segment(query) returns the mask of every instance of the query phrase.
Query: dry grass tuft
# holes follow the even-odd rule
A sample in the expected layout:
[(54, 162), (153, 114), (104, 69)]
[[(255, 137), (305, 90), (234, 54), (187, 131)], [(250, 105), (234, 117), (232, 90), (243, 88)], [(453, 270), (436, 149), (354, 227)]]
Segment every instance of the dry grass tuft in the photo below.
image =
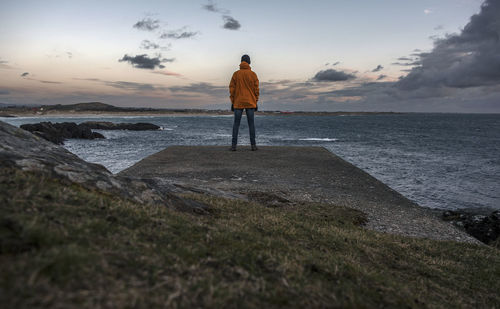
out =
[(176, 212), (160, 206), (143, 206), (75, 186), (63, 186), (55, 180), (38, 175), (5, 169), (0, 173), (0, 302), (5, 308), (44, 307), (68, 308), (83, 307), (284, 307), (500, 307), (500, 255), (497, 249), (478, 245), (407, 238), (368, 231), (359, 226), (366, 220), (362, 213), (350, 209), (321, 204), (289, 205), (285, 207), (267, 207), (261, 204), (197, 195), (188, 196), (211, 205), (209, 215), (201, 216)]

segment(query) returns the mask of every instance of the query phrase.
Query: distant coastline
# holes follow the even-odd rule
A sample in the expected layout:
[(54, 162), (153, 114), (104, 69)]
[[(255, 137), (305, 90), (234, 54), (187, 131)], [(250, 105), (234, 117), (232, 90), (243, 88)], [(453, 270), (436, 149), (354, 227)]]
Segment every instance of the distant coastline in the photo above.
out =
[[(119, 116), (157, 116), (170, 115), (186, 116), (209, 115), (233, 115), (230, 110), (185, 109), (168, 109), (146, 108), (125, 108), (99, 102), (90, 102), (86, 103), (81, 103), (65, 105), (58, 104), (54, 105), (28, 106), (0, 106), (0, 117), (21, 117), (58, 116), (65, 117), (94, 115)], [(316, 116), (331, 116), (354, 115), (391, 114), (402, 114), (395, 112), (346, 112), (342, 111), (332, 112), (287, 111), (259, 111), (258, 114), (263, 115), (281, 115), (292, 116), (296, 115), (301, 116), (307, 115)]]

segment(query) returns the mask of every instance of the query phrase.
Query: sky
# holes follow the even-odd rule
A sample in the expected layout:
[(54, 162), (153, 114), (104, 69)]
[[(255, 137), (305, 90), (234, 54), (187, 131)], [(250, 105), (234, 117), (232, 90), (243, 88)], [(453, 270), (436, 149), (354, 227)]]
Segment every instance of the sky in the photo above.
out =
[(259, 76), (261, 92), (260, 110), (315, 111), (389, 111), (500, 113), (500, 0), (426, 0), (412, 1), (390, 0), (270, 1), (106, 1), (56, 1), (2, 0), (0, 7), (0, 103), (15, 104), (67, 104), (96, 101), (126, 107), (226, 109), (230, 107), (228, 85), (233, 72), (238, 69), (242, 54), (250, 55), (252, 68)]

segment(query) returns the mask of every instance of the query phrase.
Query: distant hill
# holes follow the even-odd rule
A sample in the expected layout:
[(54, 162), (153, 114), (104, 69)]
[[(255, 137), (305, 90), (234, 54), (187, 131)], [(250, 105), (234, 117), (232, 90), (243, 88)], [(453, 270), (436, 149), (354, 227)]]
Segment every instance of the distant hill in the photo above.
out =
[(99, 102), (89, 102), (85, 103), (80, 103), (64, 105), (60, 104), (54, 105), (44, 105), (41, 107), (45, 110), (51, 110), (66, 111), (70, 110), (75, 111), (121, 111), (129, 109), (114, 106), (112, 105)]
[(0, 108), (15, 107), (19, 108), (26, 107), (38, 107), (41, 105), (39, 104), (20, 104), (8, 103), (0, 102)]

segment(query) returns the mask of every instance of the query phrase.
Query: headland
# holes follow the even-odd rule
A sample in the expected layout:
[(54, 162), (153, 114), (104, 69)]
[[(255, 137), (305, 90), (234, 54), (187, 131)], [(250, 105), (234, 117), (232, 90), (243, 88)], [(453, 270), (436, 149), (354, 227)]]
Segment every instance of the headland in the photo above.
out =
[(116, 176), (100, 165), (86, 162), (62, 147), (16, 127), (0, 122), (0, 302), (7, 308), (31, 308), (36, 307), (77, 308), (252, 307), (272, 308), (375, 307), (467, 307), (496, 308), (500, 302), (499, 290), (500, 258), (498, 247), (482, 245), (403, 197), (372, 177), (322, 148), (308, 147), (262, 147), (255, 153), (245, 146), (232, 153), (225, 147), (170, 147), (143, 160)]
[[(227, 109), (222, 110), (210, 109), (201, 109), (161, 108), (121, 107), (99, 102), (85, 102), (87, 103), (66, 104), (27, 106), (5, 105), (0, 107), (0, 117), (48, 117), (52, 116), (59, 117), (109, 116), (191, 116), (196, 115), (201, 116), (206, 115), (210, 116), (225, 115), (232, 115), (229, 104)], [(256, 112), (261, 115), (279, 116), (302, 116), (306, 115), (313, 116), (328, 116), (382, 114), (398, 114), (393, 112), (346, 112), (342, 111), (334, 112), (319, 112), (297, 111), (275, 111), (271, 110), (261, 111)]]
[(438, 218), (435, 212), (419, 206), (365, 172), (330, 152), (322, 147), (263, 146), (257, 151), (250, 151), (250, 147), (239, 147), (237, 152), (229, 151), (227, 146), (173, 146), (146, 158), (120, 173), (121, 176), (134, 177), (168, 184), (180, 190), (198, 192), (203, 190), (224, 196), (235, 196), (249, 200), (271, 199), (280, 204), (307, 202), (317, 202), (357, 209), (367, 214), (368, 220), (366, 227), (377, 231), (408, 236), (444, 240), (464, 241), (477, 243), (477, 240)]

